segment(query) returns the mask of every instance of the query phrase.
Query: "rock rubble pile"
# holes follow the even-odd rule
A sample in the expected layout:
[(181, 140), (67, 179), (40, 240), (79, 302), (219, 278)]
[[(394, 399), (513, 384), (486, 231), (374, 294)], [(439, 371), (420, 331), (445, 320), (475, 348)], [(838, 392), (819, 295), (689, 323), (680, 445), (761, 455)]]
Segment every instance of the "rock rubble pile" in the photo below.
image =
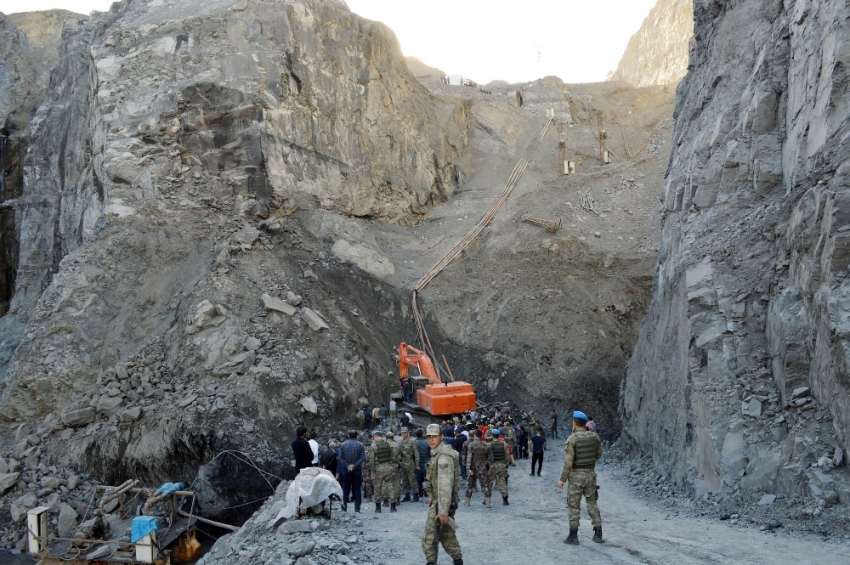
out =
[(254, 563), (272, 565), (347, 565), (353, 563), (371, 563), (376, 565), (391, 562), (396, 556), (392, 548), (379, 543), (380, 539), (372, 534), (364, 535), (362, 517), (356, 514), (339, 511), (339, 501), (335, 502), (329, 519), (325, 517), (311, 518), (307, 516), (283, 521), (275, 518), (286, 503), (285, 494), (290, 482), (285, 481), (279, 484), (274, 495), (235, 533), (220, 538), (198, 564), (203, 565), (238, 563)]

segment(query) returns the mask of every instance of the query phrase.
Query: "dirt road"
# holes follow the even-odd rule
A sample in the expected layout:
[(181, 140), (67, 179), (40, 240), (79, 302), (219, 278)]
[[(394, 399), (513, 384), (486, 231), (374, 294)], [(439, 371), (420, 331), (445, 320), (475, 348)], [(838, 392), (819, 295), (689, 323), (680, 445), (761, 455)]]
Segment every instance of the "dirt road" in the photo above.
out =
[[(801, 538), (733, 526), (725, 522), (693, 517), (666, 518), (667, 513), (636, 496), (627, 485), (605, 470), (600, 470), (600, 503), (606, 540), (603, 545), (593, 543), (589, 519), (583, 509), (579, 548), (563, 544), (566, 535), (566, 493), (555, 487), (563, 460), (558, 449), (546, 452), (542, 477), (530, 477), (528, 459), (511, 470), (510, 506), (503, 506), (499, 494), (494, 492), (492, 510), (482, 506), (483, 494), (474, 493), (471, 508), (462, 506), (457, 515), (459, 526), (458, 536), (462, 546), (465, 565), (539, 565), (572, 562), (598, 565), (617, 564), (685, 565), (708, 564), (791, 564), (846, 565), (850, 560), (850, 543), (826, 543), (815, 538)], [(402, 503), (398, 513), (374, 515), (374, 505), (367, 503), (364, 507), (363, 522), (364, 534), (379, 537), (383, 549), (393, 547), (397, 556), (396, 563), (424, 563), (420, 540), (425, 518), (425, 504)], [(439, 563), (446, 564), (452, 561), (441, 549)]]

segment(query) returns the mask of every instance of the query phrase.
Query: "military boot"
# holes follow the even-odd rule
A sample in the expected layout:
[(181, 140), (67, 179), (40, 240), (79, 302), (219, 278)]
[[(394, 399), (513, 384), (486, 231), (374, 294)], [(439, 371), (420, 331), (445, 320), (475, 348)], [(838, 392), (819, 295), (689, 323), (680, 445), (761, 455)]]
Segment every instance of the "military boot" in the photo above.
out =
[(601, 524), (600, 526), (594, 527), (594, 535), (592, 539), (594, 542), (599, 543), (603, 543), (602, 530)]
[(392, 502), (390, 506), (390, 512), (397, 512), (396, 503), (394, 502)]
[(573, 545), (579, 545), (579, 540), (577, 536), (578, 529), (571, 528), (568, 536), (565, 541), (566, 544)]
[(471, 497), (466, 497), (464, 501), (464, 503), (466, 506), (470, 506), (471, 504)]
[(413, 502), (420, 502), (420, 498), (418, 493), (414, 493), (413, 496)]
[(490, 508), (491, 508), (491, 498), (487, 497), (488, 498), (485, 498), (483, 503), (485, 507)]
[(463, 565), (463, 560), (461, 559), (457, 559), (453, 560), (453, 565)]
[(376, 503), (376, 507), (375, 512), (377, 513), (381, 513), (381, 505), (380, 503)]
[(410, 493), (406, 493), (401, 502), (409, 502), (411, 501), (411, 497)]
[(503, 505), (507, 506), (508, 504), (509, 506), (508, 496), (503, 496)]

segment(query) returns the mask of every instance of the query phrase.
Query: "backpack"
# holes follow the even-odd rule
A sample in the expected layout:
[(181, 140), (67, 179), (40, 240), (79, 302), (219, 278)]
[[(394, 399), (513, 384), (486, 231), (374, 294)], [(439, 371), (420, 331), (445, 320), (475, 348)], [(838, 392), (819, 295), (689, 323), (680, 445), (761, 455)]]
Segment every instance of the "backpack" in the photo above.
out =
[(376, 451), (376, 462), (379, 464), (390, 463), (392, 460), (392, 448), (387, 441), (381, 441), (376, 443), (374, 448)]
[(505, 461), (506, 457), (506, 453), (505, 444), (501, 442), (495, 440), (490, 444), (494, 457), (494, 462), (501, 462)]
[(363, 411), (363, 418), (365, 422), (370, 422), (372, 418), (372, 412), (367, 409)]

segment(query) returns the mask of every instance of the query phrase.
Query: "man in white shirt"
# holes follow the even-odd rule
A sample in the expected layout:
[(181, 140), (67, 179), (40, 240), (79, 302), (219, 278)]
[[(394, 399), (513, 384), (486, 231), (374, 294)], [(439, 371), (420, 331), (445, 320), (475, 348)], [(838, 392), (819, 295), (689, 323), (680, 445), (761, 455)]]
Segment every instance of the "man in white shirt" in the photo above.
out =
[(397, 422), (397, 404), (395, 400), (391, 399), (389, 403), (390, 420), (393, 425)]
[(308, 443), (309, 443), (313, 453), (313, 459), (311, 465), (315, 467), (318, 466), (319, 458), (319, 444), (317, 440), (317, 432), (314, 430), (310, 432), (309, 437)]

